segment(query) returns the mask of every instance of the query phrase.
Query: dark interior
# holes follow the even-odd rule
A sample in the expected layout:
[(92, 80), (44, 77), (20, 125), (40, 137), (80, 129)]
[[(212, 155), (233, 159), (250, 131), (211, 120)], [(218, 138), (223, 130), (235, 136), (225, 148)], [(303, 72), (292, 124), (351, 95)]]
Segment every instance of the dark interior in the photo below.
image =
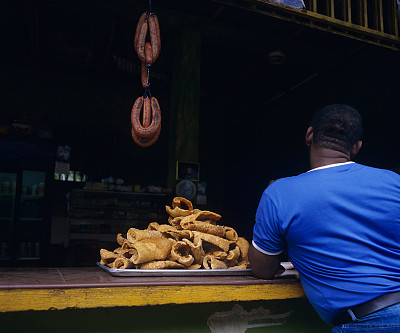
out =
[[(167, 186), (169, 119), (171, 104), (171, 80), (178, 36), (188, 26), (201, 29), (200, 128), (199, 151), (200, 179), (208, 184), (208, 209), (221, 213), (225, 223), (238, 229), (238, 233), (251, 237), (254, 216), (260, 196), (270, 180), (307, 171), (308, 162), (304, 136), (311, 116), (318, 108), (331, 103), (347, 103), (358, 109), (364, 117), (364, 145), (356, 161), (369, 165), (396, 170), (400, 167), (398, 128), (399, 119), (398, 100), (399, 55), (398, 51), (326, 32), (213, 1), (152, 1), (152, 8), (159, 16), (162, 42), (161, 56), (152, 67), (151, 91), (159, 100), (163, 116), (163, 128), (158, 142), (146, 150), (135, 145), (130, 136), (130, 113), (134, 100), (143, 93), (139, 71), (140, 62), (133, 49), (133, 37), (140, 14), (147, 9), (148, 1), (121, 0), (41, 1), (16, 0), (0, 4), (3, 49), (1, 56), (0, 94), (1, 98), (0, 118), (6, 121), (20, 120), (52, 127), (53, 139), (43, 142), (33, 137), (15, 140), (2, 134), (2, 142), (8, 142), (2, 152), (3, 166), (17, 160), (21, 163), (40, 164), (47, 149), (64, 143), (72, 147), (71, 169), (84, 172), (90, 181), (98, 181), (107, 176), (121, 177), (131, 184)], [(73, 187), (81, 188), (83, 184), (53, 183), (52, 212), (65, 215), (65, 194)], [(271, 64), (269, 53), (280, 50), (284, 56), (282, 64)], [(33, 152), (28, 144), (40, 144), (45, 147), (31, 157), (20, 151)], [(10, 151), (10, 141), (19, 146)]]

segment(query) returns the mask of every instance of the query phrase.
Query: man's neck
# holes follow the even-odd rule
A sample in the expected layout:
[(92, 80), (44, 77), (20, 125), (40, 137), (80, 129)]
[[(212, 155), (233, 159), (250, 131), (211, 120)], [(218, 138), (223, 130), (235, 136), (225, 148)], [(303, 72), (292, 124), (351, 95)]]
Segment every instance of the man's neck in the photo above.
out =
[(310, 152), (310, 165), (312, 169), (332, 164), (348, 162), (350, 161), (350, 155), (338, 151), (325, 148), (317, 148), (314, 146), (312, 146)]

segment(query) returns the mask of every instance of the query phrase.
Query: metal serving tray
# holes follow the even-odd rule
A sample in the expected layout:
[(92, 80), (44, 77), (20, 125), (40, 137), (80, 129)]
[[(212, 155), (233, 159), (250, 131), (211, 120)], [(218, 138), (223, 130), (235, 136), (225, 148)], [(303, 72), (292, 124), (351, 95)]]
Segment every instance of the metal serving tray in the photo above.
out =
[(97, 265), (104, 270), (114, 276), (121, 277), (133, 277), (164, 276), (228, 276), (249, 275), (253, 275), (253, 274), (251, 269), (196, 269), (192, 270), (186, 269), (164, 269), (152, 270), (130, 269), (113, 269), (106, 266), (100, 264), (100, 262), (97, 262)]

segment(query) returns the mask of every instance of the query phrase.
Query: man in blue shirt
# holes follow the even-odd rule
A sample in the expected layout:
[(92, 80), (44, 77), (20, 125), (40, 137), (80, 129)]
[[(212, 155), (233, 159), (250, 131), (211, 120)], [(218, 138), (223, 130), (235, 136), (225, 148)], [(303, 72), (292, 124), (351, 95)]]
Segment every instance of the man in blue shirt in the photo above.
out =
[(272, 279), (279, 268), (281, 253), (285, 251), (298, 272), (304, 290), (310, 302), (324, 321), (335, 326), (332, 332), (377, 332), (379, 326), (379, 332), (400, 332), (400, 175), (387, 170), (372, 168), (351, 161), (361, 148), (362, 120), (358, 111), (347, 105), (336, 104), (324, 107), (316, 113), (306, 133), (306, 143), (310, 148), (310, 158), (311, 170), (297, 176), (279, 179), (271, 184), (263, 193), (257, 211), (249, 257), (253, 272), (259, 278)]

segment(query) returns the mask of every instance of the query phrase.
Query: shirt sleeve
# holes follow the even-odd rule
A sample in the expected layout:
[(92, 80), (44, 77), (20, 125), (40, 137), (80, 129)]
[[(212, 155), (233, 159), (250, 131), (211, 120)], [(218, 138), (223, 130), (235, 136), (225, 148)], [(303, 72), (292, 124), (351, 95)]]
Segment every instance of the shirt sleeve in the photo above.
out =
[(269, 192), (265, 190), (261, 198), (256, 214), (256, 219), (253, 231), (253, 245), (260, 251), (266, 254), (273, 255), (282, 253), (285, 247), (285, 243), (279, 223), (278, 211), (276, 206), (270, 196)]

